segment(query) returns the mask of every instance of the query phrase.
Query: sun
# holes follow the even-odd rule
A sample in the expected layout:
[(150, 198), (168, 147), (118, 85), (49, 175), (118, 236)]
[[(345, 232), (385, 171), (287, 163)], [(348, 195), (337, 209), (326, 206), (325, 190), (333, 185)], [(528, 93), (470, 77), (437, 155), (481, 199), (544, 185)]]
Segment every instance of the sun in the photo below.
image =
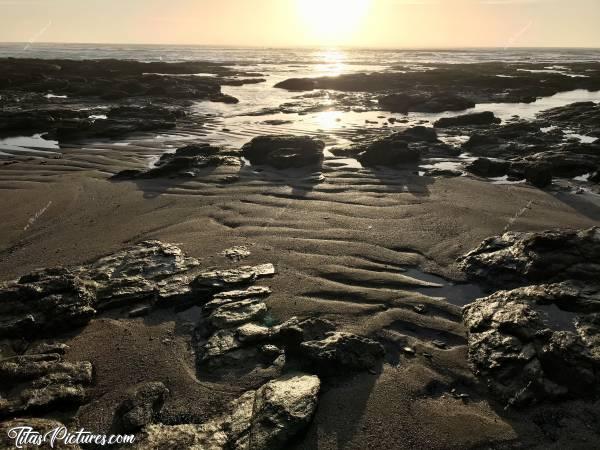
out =
[(333, 45), (348, 44), (350, 39), (356, 35), (361, 23), (365, 18), (371, 4), (372, 0), (296, 0), (297, 7), (300, 18), (308, 38), (316, 43), (326, 45)]

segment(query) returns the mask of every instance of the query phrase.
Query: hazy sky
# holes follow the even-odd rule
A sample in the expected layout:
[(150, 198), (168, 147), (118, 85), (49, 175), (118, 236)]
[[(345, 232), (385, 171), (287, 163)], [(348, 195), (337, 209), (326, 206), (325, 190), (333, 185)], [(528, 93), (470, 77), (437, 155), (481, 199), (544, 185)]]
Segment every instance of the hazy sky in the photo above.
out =
[(0, 41), (11, 42), (167, 43), (172, 44), (287, 46), (339, 45), (372, 47), (535, 46), (563, 46), (600, 47), (600, 0), (0, 0)]

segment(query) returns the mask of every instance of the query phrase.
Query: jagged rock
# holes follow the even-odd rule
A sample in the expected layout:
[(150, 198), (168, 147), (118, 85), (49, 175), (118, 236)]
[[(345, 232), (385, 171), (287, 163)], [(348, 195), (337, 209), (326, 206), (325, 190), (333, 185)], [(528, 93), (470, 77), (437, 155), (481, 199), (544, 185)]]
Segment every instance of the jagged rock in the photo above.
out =
[[(568, 397), (579, 397), (588, 398), (594, 394), (600, 380), (600, 331), (598, 318), (600, 310), (600, 286), (593, 287), (585, 283), (564, 282), (559, 284), (529, 286), (509, 291), (500, 291), (465, 307), (463, 311), (463, 318), (468, 330), (469, 358), (476, 373), (486, 380), (491, 392), (509, 405), (524, 405), (548, 399)], [(573, 311), (584, 314), (577, 318)]]
[(287, 350), (294, 352), (298, 351), (302, 342), (322, 339), (330, 332), (335, 331), (335, 325), (331, 322), (324, 319), (316, 318), (311, 318), (303, 320), (294, 317), (276, 327), (274, 331), (278, 338), (285, 346)]
[(274, 275), (275, 269), (272, 264), (264, 264), (257, 266), (244, 266), (237, 269), (222, 270), (218, 270), (202, 273), (197, 276), (192, 283), (193, 287), (200, 290), (205, 290), (209, 292), (216, 293), (224, 290), (246, 285), (251, 284), (259, 278)]
[(397, 134), (392, 136), (373, 142), (357, 155), (357, 159), (365, 166), (395, 166), (408, 164), (413, 165), (417, 163), (421, 158), (421, 154), (417, 149), (409, 147), (408, 143), (403, 139), (397, 139)]
[(150, 424), (155, 422), (161, 410), (169, 391), (162, 382), (149, 382), (138, 386), (129, 392), (127, 396), (122, 402), (117, 409), (116, 416), (119, 430), (125, 433), (134, 432)]
[(476, 175), (484, 177), (501, 177), (507, 174), (510, 166), (507, 161), (497, 160), (493, 160), (486, 158), (478, 158), (466, 166), (466, 170)]
[(242, 154), (246, 158), (253, 164), (260, 165), (269, 165), (279, 169), (294, 168), (313, 165), (320, 165), (323, 159), (323, 150), (325, 146), (324, 142), (307, 136), (280, 135), (282, 136), (262, 136), (256, 137), (242, 147)]
[(555, 177), (561, 177), (570, 178), (587, 174), (593, 172), (600, 162), (599, 147), (593, 146), (594, 150), (593, 154), (581, 153), (575, 153), (576, 148), (570, 147), (560, 147), (556, 150), (544, 151), (527, 156), (522, 159), (522, 163), (529, 167), (541, 166), (547, 168)]
[(95, 306), (95, 290), (93, 284), (81, 277), (75, 272), (65, 268), (38, 270), (17, 280), (0, 286), (0, 336), (25, 336), (29, 334), (39, 334), (75, 328), (86, 324), (96, 312)]
[(83, 403), (86, 398), (85, 386), (89, 385), (92, 381), (92, 364), (86, 361), (82, 362), (63, 362), (60, 354), (44, 354), (42, 355), (23, 355), (5, 359), (0, 361), (0, 377), (3, 381), (0, 391), (0, 416), (4, 417), (30, 413), (47, 411), (56, 406), (73, 406)]
[(347, 333), (341, 332), (329, 332), (324, 339), (304, 342), (300, 343), (300, 349), (301, 353), (310, 359), (317, 367), (319, 371), (329, 371), (340, 366), (355, 369), (371, 369), (375, 367), (384, 355), (384, 350), (381, 344), (368, 338)]
[(534, 283), (555, 282), (571, 279), (597, 281), (600, 277), (600, 228), (595, 227), (585, 230), (559, 230), (524, 233), (511, 232), (484, 240), (480, 246), (460, 259), (460, 266), (470, 278), (505, 288), (525, 285)]
[(439, 128), (443, 128), (455, 126), (485, 125), (501, 123), (501, 119), (495, 117), (493, 112), (486, 111), (479, 113), (473, 113), (452, 117), (445, 117), (440, 119), (434, 123), (434, 127)]
[(129, 302), (145, 300), (171, 302), (190, 298), (194, 294), (184, 273), (198, 266), (198, 261), (185, 255), (179, 247), (157, 241), (146, 241), (137, 245), (112, 254), (80, 267), (46, 269), (35, 271), (16, 280), (0, 285), (0, 336), (46, 335), (68, 330), (87, 324), (97, 311), (112, 308)]
[(220, 254), (234, 261), (239, 261), (246, 258), (250, 256), (251, 254), (247, 247), (243, 246), (237, 246), (225, 250)]
[(214, 310), (209, 318), (212, 325), (217, 329), (228, 328), (243, 324), (249, 322), (260, 320), (267, 314), (267, 307), (262, 301), (253, 299), (248, 299), (223, 305)]
[(393, 112), (402, 113), (415, 112), (434, 113), (438, 113), (446, 111), (461, 111), (475, 106), (474, 102), (463, 97), (452, 95), (433, 95), (411, 94), (390, 94), (379, 99), (379, 104), (382, 109)]
[[(37, 446), (24, 445), (16, 446), (16, 439), (19, 435), (19, 429), (30, 428), (43, 437), (47, 433), (52, 432), (56, 429), (66, 427), (62, 423), (55, 420), (38, 418), (32, 418), (28, 417), (23, 419), (14, 419), (0, 423), (0, 448), (7, 450), (19, 450), (23, 448), (39, 448), (43, 449), (50, 448), (48, 440), (46, 446), (42, 445)], [(81, 446), (74, 444), (65, 444), (62, 440), (55, 441), (53, 449), (60, 450), (80, 450)]]
[(207, 450), (225, 450), (231, 448), (243, 448), (249, 450), (275, 450), (284, 448), (287, 443), (310, 423), (316, 409), (320, 383), (319, 379), (315, 376), (300, 374), (291, 374), (267, 383), (255, 391), (248, 391), (230, 405), (231, 413), (214, 419), (202, 425), (151, 425), (145, 428), (140, 438), (135, 444), (137, 449), (158, 448), (189, 448)]
[(142, 242), (134, 246), (99, 259), (79, 269), (80, 276), (92, 279), (97, 285), (97, 297), (96, 304), (98, 309), (107, 309), (127, 302), (133, 299), (138, 300), (156, 297), (159, 293), (170, 298), (168, 291), (174, 288), (173, 284), (168, 285), (167, 281), (176, 279), (174, 284), (183, 289), (180, 296), (184, 297), (192, 295), (191, 290), (187, 288), (189, 281), (186, 277), (177, 277), (198, 266), (199, 262), (194, 258), (187, 257), (181, 249), (174, 245), (154, 240)]

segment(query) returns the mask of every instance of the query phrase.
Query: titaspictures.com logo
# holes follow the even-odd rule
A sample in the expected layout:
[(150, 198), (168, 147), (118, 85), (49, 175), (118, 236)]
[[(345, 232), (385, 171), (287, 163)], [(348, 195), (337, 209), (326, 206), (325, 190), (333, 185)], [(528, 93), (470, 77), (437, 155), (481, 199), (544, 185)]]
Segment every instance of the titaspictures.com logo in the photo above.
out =
[(24, 448), (30, 448), (33, 446), (52, 448), (56, 448), (60, 445), (88, 445), (92, 444), (102, 446), (134, 444), (135, 439), (134, 435), (118, 435), (95, 434), (84, 429), (72, 432), (63, 426), (57, 427), (43, 433), (39, 432), (28, 426), (18, 426), (7, 430), (8, 438), (13, 441), (15, 447), (19, 449)]

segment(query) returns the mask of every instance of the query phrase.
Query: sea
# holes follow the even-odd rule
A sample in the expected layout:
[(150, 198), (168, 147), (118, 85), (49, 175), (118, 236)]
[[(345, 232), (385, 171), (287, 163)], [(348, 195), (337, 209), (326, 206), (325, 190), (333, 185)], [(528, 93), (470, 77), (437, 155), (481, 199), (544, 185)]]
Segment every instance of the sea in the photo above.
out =
[[(580, 101), (600, 101), (600, 92), (577, 90), (539, 99), (535, 102), (526, 104), (479, 104), (470, 110), (438, 114), (423, 114), (395, 115), (379, 111), (375, 102), (371, 111), (336, 110), (335, 96), (316, 98), (312, 102), (333, 106), (330, 110), (311, 113), (277, 112), (265, 115), (259, 112), (299, 101), (299, 94), (273, 88), (275, 84), (288, 78), (327, 76), (363, 72), (427, 70), (434, 64), (452, 64), (486, 62), (512, 62), (541, 63), (534, 71), (557, 73), (573, 77), (584, 77), (586, 73), (576, 73), (563, 65), (567, 63), (600, 61), (600, 49), (535, 48), (411, 49), (288, 48), (247, 48), (169, 45), (67, 44), (35, 43), (0, 43), (0, 57), (60, 59), (119, 59), (168, 62), (209, 61), (264, 75), (265, 83), (222, 87), (223, 92), (239, 99), (239, 104), (199, 102), (193, 107), (196, 112), (210, 118), (201, 135), (202, 139), (218, 145), (237, 147), (260, 134), (306, 134), (324, 137), (328, 145), (346, 145), (353, 136), (366, 130), (391, 129), (388, 119), (396, 116), (407, 124), (428, 124), (443, 116), (488, 110), (505, 120), (516, 117), (530, 119), (543, 110)], [(0, 141), (0, 151), (35, 147), (39, 149), (58, 145), (39, 136), (25, 136)], [(60, 102), (60, 93), (48, 93)], [(581, 140), (590, 141), (595, 139), (580, 135)], [(191, 135), (189, 139), (197, 139), (199, 135)], [(194, 74), (200, 76), (210, 76), (210, 74)]]

